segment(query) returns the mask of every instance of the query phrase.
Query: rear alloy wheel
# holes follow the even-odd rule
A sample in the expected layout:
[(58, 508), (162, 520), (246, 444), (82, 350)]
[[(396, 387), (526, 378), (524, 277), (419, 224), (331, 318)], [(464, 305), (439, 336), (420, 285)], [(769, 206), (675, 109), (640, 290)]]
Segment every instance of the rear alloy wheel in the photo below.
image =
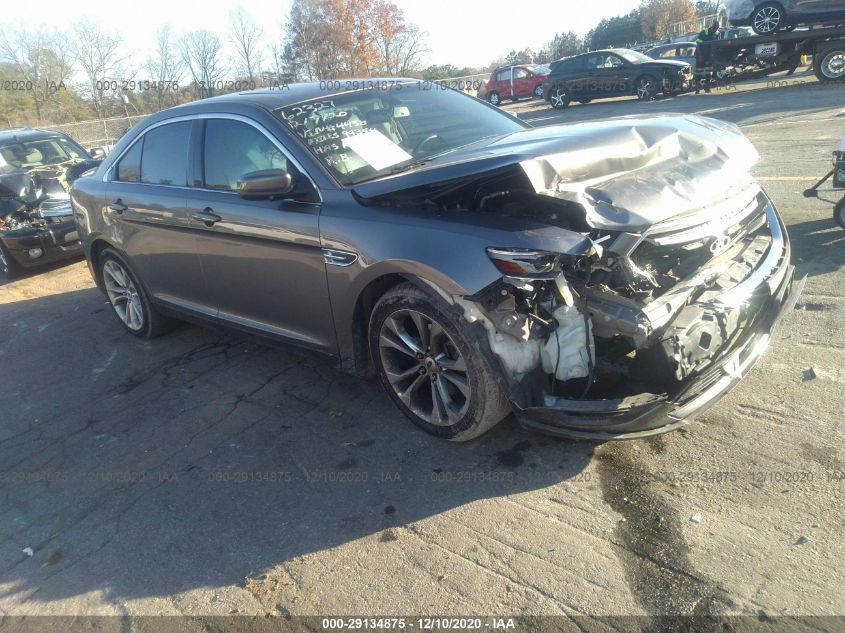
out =
[(20, 269), (3, 244), (0, 244), (0, 278), (8, 279), (12, 279), (20, 273)]
[(826, 52), (817, 56), (814, 71), (818, 79), (823, 82), (827, 82), (842, 81), (845, 77), (845, 48), (837, 48)]
[(757, 8), (752, 15), (751, 23), (753, 31), (759, 35), (768, 35), (776, 32), (784, 27), (785, 19), (785, 13), (783, 8), (777, 3), (770, 2), (762, 5)]
[(125, 328), (133, 335), (143, 338), (152, 338), (166, 331), (171, 324), (171, 320), (159, 315), (151, 305), (143, 288), (127, 265), (112, 249), (105, 249), (99, 258), (102, 283), (114, 312)]
[(380, 299), (373, 312), (370, 323), (370, 348), (380, 381), (394, 402), (410, 420), (430, 434), (453, 441), (467, 441), (486, 433), (510, 412), (507, 400), (473, 344), (468, 322), (451, 314), (449, 307), (440, 297), (426, 292), (411, 284), (401, 284), (388, 292)]
[(501, 98), (498, 92), (494, 91), (488, 94), (488, 102), (495, 106), (499, 106), (501, 102)]
[(563, 110), (570, 104), (571, 99), (568, 91), (564, 88), (555, 88), (551, 91), (549, 99), (550, 103), (554, 109)]
[(533, 92), (533, 96), (537, 99), (542, 99), (544, 94), (543, 85), (539, 84), (534, 88)]
[(845, 197), (835, 206), (833, 216), (836, 223), (843, 229), (845, 229)]
[(637, 96), (640, 101), (652, 101), (657, 97), (659, 90), (659, 85), (657, 79), (650, 75), (644, 75), (637, 80)]

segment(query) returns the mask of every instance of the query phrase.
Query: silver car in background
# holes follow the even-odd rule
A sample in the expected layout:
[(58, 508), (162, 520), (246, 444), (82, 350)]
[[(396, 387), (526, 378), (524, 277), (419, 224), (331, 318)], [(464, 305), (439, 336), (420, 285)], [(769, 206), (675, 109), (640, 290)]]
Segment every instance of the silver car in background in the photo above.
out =
[(732, 26), (750, 26), (758, 35), (767, 35), (802, 24), (810, 24), (845, 21), (845, 1), (841, 0), (779, 0), (778, 2), (753, 0), (727, 0), (726, 5), (727, 16)]

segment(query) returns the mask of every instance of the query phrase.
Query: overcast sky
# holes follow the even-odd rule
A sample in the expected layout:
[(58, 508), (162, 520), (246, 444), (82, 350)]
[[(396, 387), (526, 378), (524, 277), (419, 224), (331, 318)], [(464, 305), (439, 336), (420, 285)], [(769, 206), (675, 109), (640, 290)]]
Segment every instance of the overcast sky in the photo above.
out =
[[(605, 0), (589, 2), (570, 0), (557, 1), (523, 0), (517, 3), (498, 3), (486, 0), (394, 0), (404, 11), (407, 18), (427, 33), (428, 53), (423, 65), (452, 63), (457, 66), (483, 66), (514, 49), (532, 48), (537, 49), (559, 32), (570, 30), (583, 34), (603, 18), (626, 13), (638, 5), (640, 0)], [(169, 23), (176, 34), (202, 28), (210, 29), (222, 37), (227, 33), (229, 11), (238, 6), (243, 7), (265, 30), (268, 36), (276, 36), (287, 17), (290, 1), (245, 0), (219, 1), (149, 0), (133, 3), (118, 2), (70, 3), (65, 0), (41, 0), (33, 4), (12, 0), (7, 0), (3, 9), (3, 22), (8, 25), (19, 20), (40, 23), (49, 27), (60, 28), (76, 20), (80, 13), (97, 7), (100, 11), (86, 14), (102, 26), (120, 34), (140, 64), (149, 55), (154, 34), (159, 27)]]

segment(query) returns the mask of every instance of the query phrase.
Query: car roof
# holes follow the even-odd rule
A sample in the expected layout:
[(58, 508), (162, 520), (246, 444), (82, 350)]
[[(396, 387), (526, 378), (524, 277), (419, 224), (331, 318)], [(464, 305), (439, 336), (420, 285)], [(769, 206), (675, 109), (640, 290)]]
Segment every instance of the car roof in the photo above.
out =
[[(231, 104), (254, 105), (269, 109), (275, 109), (322, 97), (326, 98), (346, 93), (366, 91), (375, 87), (379, 84), (390, 86), (400, 83), (416, 83), (422, 80), (417, 78), (401, 77), (380, 77), (378, 78), (341, 79), (316, 82), (285, 84), (243, 92), (227, 94), (192, 102), (184, 105), (211, 104), (217, 105), (226, 103)], [(176, 106), (180, 108), (185, 106)]]
[(0, 130), (0, 143), (23, 141), (37, 139), (62, 137), (60, 138), (66, 138), (66, 135), (56, 131), (36, 129), (28, 127), (19, 127), (15, 128), (9, 128)]

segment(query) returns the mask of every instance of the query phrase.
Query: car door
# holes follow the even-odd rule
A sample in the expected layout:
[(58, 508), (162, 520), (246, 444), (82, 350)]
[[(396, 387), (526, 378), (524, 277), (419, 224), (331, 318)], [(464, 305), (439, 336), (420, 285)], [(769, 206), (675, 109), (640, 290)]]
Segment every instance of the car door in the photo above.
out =
[(558, 78), (555, 79), (555, 85), (563, 84), (569, 93), (571, 97), (575, 98), (589, 95), (589, 88), (590, 72), (586, 65), (588, 55), (564, 60), (556, 73), (560, 73)]
[(517, 98), (524, 98), (532, 96), (534, 87), (536, 84), (533, 73), (526, 69), (515, 67), (513, 70), (513, 96)]
[[(197, 151), (201, 181), (189, 194), (188, 207), (197, 231), (197, 250), (220, 321), (245, 329), (286, 339), (322, 351), (336, 354), (335, 336), (327, 287), (325, 262), (319, 235), (319, 194), (277, 138), (256, 122), (236, 114), (204, 117)], [(294, 181), (311, 187), (311, 194), (300, 199), (246, 200), (235, 193), (236, 183), (245, 174), (266, 169), (283, 169), (292, 174)]]
[(191, 145), (194, 132), (191, 120), (164, 121), (145, 131), (116, 161), (108, 173), (106, 191), (108, 205), (106, 213), (112, 241), (128, 256), (131, 265), (154, 300), (214, 316), (215, 311), (208, 301), (204, 279), (200, 265), (187, 204)]
[(498, 71), (496, 75), (496, 81), (497, 91), (499, 92), (499, 96), (503, 99), (511, 98), (513, 94), (512, 75), (514, 68), (511, 67)]

